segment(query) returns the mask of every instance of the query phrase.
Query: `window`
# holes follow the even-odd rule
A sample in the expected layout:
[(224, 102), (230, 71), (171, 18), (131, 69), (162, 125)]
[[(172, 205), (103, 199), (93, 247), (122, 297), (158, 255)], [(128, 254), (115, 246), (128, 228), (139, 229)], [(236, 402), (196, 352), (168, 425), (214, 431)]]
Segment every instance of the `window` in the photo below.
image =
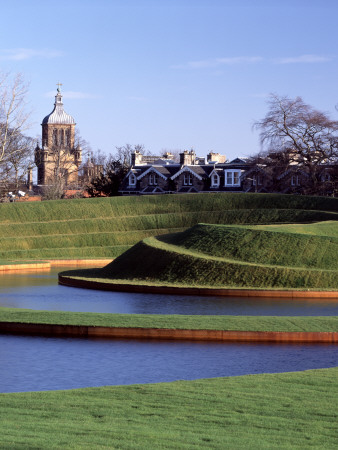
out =
[(225, 186), (240, 186), (240, 177), (241, 171), (239, 170), (225, 170)]
[(57, 137), (57, 129), (54, 129), (53, 132), (53, 140), (52, 138), (53, 142), (53, 145), (57, 145), (58, 142)]
[(136, 177), (132, 172), (129, 176), (129, 185), (131, 186), (135, 186), (136, 184)]
[(219, 185), (219, 176), (215, 173), (214, 173), (211, 178), (211, 186), (214, 187), (218, 187)]
[(254, 175), (252, 179), (252, 182), (253, 186), (260, 185), (262, 185), (262, 179), (260, 175)]
[(185, 186), (189, 186), (187, 185), (191, 186), (192, 184), (192, 175), (187, 173), (184, 174), (183, 183)]
[(59, 142), (60, 146), (63, 146), (64, 144), (64, 130), (60, 129), (62, 130), (59, 130)]
[(298, 175), (292, 175), (291, 180), (291, 185), (294, 186), (299, 186), (300, 184), (300, 176)]
[(153, 173), (152, 172), (149, 176), (149, 185), (157, 185), (158, 183), (158, 178), (157, 174)]
[(70, 146), (70, 131), (71, 130), (67, 129), (65, 135), (65, 144), (67, 147)]

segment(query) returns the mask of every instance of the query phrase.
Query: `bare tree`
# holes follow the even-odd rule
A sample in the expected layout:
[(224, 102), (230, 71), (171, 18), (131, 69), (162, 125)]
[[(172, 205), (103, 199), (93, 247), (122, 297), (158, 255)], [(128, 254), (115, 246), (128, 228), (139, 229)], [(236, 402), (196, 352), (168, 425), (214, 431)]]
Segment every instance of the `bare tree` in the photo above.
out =
[(84, 155), (90, 155), (91, 151), (92, 153), (92, 148), (89, 142), (84, 139), (81, 135), (81, 133), (79, 129), (77, 128), (75, 129), (74, 138), (74, 146), (75, 148), (79, 148), (80, 147)]
[[(4, 158), (1, 170), (2, 173), (2, 180), (15, 189), (18, 190), (20, 184), (25, 184), (27, 174), (29, 170), (33, 165), (33, 159), (34, 149), (36, 145), (36, 139), (21, 135), (17, 135), (12, 137), (13, 140), (10, 145), (15, 151), (11, 152)], [(3, 176), (4, 172), (6, 172), (6, 177)]]
[[(55, 144), (48, 154), (48, 162), (49, 166), (48, 171), (48, 184), (43, 186), (43, 197), (49, 200), (62, 198), (66, 189), (74, 189), (78, 188), (78, 174), (82, 159), (80, 147), (71, 149), (65, 148), (61, 145)], [(35, 160), (38, 165), (41, 158), (45, 157), (44, 150), (38, 147), (35, 151)]]
[(116, 152), (107, 156), (103, 163), (101, 172), (91, 180), (87, 187), (87, 191), (89, 195), (94, 197), (99, 196), (114, 196), (119, 195), (119, 188), (122, 181), (132, 164), (132, 155), (134, 152), (138, 152), (142, 154), (151, 155), (151, 153), (145, 151), (143, 145), (133, 145), (127, 144), (120, 147), (116, 147)]
[(264, 119), (257, 121), (254, 125), (260, 132), (260, 141), (263, 149), (270, 159), (283, 163), (300, 165), (306, 170), (309, 176), (309, 193), (316, 193), (323, 165), (336, 164), (338, 159), (338, 121), (331, 120), (327, 114), (319, 111), (306, 104), (300, 97), (292, 99), (271, 94), (269, 102), (269, 110)]
[[(83, 175), (81, 175), (85, 165), (89, 162), (92, 153), (90, 144), (81, 136), (79, 130), (76, 129), (74, 135), (74, 145), (56, 139), (51, 146), (50, 150), (39, 146), (35, 150), (35, 161), (37, 165), (42, 167), (45, 163), (45, 172), (41, 171), (41, 181), (38, 174), (38, 182), (43, 184), (43, 197), (46, 199), (58, 199), (63, 197), (66, 190), (79, 189), (83, 182)], [(45, 184), (43, 179), (44, 175), (46, 179)]]
[(171, 161), (178, 163), (180, 162), (180, 155), (182, 152), (182, 150), (180, 149), (170, 149), (164, 148), (166, 149), (162, 149), (162, 155), (171, 155), (170, 158)]
[(28, 120), (30, 115), (26, 110), (26, 104), (25, 99), (28, 89), (21, 74), (16, 75), (13, 77), (9, 74), (2, 74), (0, 76), (0, 165), (3, 160), (7, 160), (10, 156), (19, 151), (16, 147), (16, 143), (20, 137), (29, 126)]
[(32, 138), (25, 136), (25, 131), (30, 127), (29, 120), (30, 113), (26, 109), (26, 103), (25, 99), (28, 89), (21, 74), (13, 75), (6, 73), (0, 73), (0, 183), (2, 190), (14, 189), (18, 189), (20, 184), (24, 183), (28, 169), (32, 162), (32, 153), (35, 142)]

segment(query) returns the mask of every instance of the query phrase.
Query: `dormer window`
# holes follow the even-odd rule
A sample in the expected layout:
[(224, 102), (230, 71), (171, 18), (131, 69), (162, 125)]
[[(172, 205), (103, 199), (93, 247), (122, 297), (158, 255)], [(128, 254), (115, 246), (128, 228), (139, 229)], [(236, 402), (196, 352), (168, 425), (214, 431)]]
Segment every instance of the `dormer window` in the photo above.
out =
[(158, 183), (158, 178), (157, 174), (153, 173), (152, 172), (149, 176), (149, 185), (157, 185)]
[(187, 186), (191, 186), (193, 183), (192, 184), (193, 178), (192, 174), (188, 173), (185, 173), (183, 177), (183, 185)]
[(211, 187), (219, 187), (219, 184), (220, 180), (218, 174), (214, 173), (213, 173), (211, 177)]
[(129, 186), (135, 186), (136, 184), (136, 176), (132, 173), (130, 173), (129, 178)]

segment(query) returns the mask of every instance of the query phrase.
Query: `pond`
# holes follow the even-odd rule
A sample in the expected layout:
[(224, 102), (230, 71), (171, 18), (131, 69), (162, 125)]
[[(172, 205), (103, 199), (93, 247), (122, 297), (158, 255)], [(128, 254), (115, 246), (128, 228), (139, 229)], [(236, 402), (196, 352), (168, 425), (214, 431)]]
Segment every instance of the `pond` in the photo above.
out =
[(96, 386), (162, 382), (251, 374), (293, 371), (338, 366), (336, 345), (310, 344), (304, 345), (211, 343), (199, 342), (115, 340), (40, 337), (30, 336), (12, 336), (0, 335), (0, 392), (15, 392), (66, 389)]
[[(109, 385), (159, 382), (263, 373), (293, 371), (338, 366), (338, 350), (336, 345), (310, 344), (269, 344), (202, 342), (85, 339), (0, 335), (0, 392), (14, 392), (65, 389)], [(31, 309), (123, 313), (174, 314), (296, 315), (338, 315), (338, 301), (331, 300), (299, 299), (295, 300), (231, 298), (145, 294), (106, 292), (65, 287), (57, 284), (57, 273), (68, 268), (60, 268), (41, 272), (34, 271), (0, 274), (0, 306)]]
[(170, 295), (131, 293), (109, 292), (66, 287), (57, 284), (57, 273), (68, 268), (58, 268), (50, 271), (38, 272), (32, 271), (24, 273), (14, 272), (0, 275), (0, 306), (18, 308), (25, 308), (41, 310), (54, 310), (88, 312), (126, 313), (135, 314), (168, 314), (235, 315), (264, 315), (297, 316), (302, 315), (321, 316), (338, 315), (338, 299), (296, 299), (216, 297)]

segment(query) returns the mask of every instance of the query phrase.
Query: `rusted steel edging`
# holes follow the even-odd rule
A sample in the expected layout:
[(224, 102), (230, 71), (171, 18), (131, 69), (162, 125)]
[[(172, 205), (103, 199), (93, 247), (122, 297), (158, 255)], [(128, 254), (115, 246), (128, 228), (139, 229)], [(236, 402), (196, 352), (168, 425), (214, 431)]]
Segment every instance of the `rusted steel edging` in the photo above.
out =
[(232, 289), (189, 287), (165, 286), (128, 284), (108, 283), (77, 279), (59, 275), (58, 280), (61, 285), (91, 289), (113, 291), (143, 293), (175, 294), (205, 296), (224, 296), (247, 297), (292, 298), (329, 298), (338, 299), (338, 291), (310, 291), (288, 290), (270, 290), (264, 289), (260, 290), (250, 289)]
[(13, 264), (6, 264), (0, 265), (0, 272), (14, 271), (25, 270), (33, 270), (48, 269), (52, 266), (50, 264), (47, 260), (46, 262), (37, 263), (33, 263)]
[(52, 267), (73, 266), (83, 266), (94, 265), (99, 268), (100, 268), (112, 261), (111, 259), (86, 259), (82, 260), (78, 259), (72, 260), (50, 260), (46, 259), (46, 260), (39, 262), (32, 262), (13, 264), (0, 264), (0, 272), (10, 271), (31, 270), (48, 269)]
[(261, 342), (290, 343), (338, 343), (338, 332), (299, 332), (267, 331), (238, 331), (216, 330), (165, 329), (149, 328), (85, 326), (24, 323), (10, 322), (0, 322), (0, 333), (7, 334), (20, 334), (52, 336), (84, 337), (89, 338), (151, 339), (164, 340), (177, 340), (239, 342)]
[(92, 265), (96, 265), (97, 268), (100, 268), (112, 262), (112, 258), (99, 258), (97, 259), (72, 259), (74, 260), (60, 259), (48, 260), (48, 261), (53, 267), (62, 266), (81, 266)]

